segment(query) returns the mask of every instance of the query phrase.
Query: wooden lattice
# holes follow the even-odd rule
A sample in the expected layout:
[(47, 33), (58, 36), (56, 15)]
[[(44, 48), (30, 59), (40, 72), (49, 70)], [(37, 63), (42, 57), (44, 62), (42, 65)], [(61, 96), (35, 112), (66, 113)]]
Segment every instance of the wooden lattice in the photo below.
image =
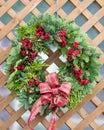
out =
[[(40, 12), (43, 13), (49, 12), (48, 13), (52, 14), (56, 13), (57, 8), (58, 9), (57, 14), (61, 17), (62, 17), (66, 18), (69, 22), (69, 20), (76, 19), (76, 24), (79, 24), (84, 32), (87, 32), (89, 36), (88, 41), (95, 47), (97, 47), (98, 51), (101, 52), (101, 57), (100, 55), (99, 60), (103, 65), (104, 63), (104, 0), (59, 0), (58, 4), (58, 8), (57, 7), (56, 0), (0, 0), (0, 15), (1, 19), (0, 24), (0, 39), (3, 47), (7, 44), (5, 41), (9, 41), (10, 39), (14, 39), (15, 37), (13, 33), (13, 29), (17, 26), (26, 24), (27, 20), (32, 15), (33, 15), (37, 16)], [(67, 112), (61, 110), (57, 113), (58, 119), (56, 125), (56, 129), (61, 128), (60, 129), (61, 130), (67, 129), (66, 130), (70, 129), (75, 130), (104, 130), (104, 121), (102, 120), (103, 124), (101, 124), (97, 123), (97, 119), (98, 119), (100, 115), (102, 115), (104, 120), (104, 74), (103, 74), (99, 76), (100, 81), (99, 82), (93, 90), (93, 94), (91, 95), (87, 95), (80, 104), (78, 104), (77, 108), (72, 110), (68, 110)], [(2, 96), (2, 91), (1, 91), (5, 84), (8, 78), (1, 70), (0, 72), (0, 114), (5, 111), (9, 114), (8, 119), (4, 120), (2, 116), (0, 116), (0, 130), (10, 130), (12, 125), (16, 122), (19, 126), (19, 130), (23, 129), (24, 130), (29, 130), (27, 124), (26, 120), (24, 120), (23, 115), (26, 115), (26, 110), (22, 107), (18, 109), (19, 110), (13, 108), (11, 104), (14, 100), (15, 98), (11, 92), (8, 96)], [(50, 48), (48, 58), (46, 61), (49, 64), (55, 63), (58, 67), (62, 62), (59, 57), (60, 57), (59, 51), (57, 49), (54, 53)], [(36, 126), (40, 122), (43, 126), (43, 130), (48, 127), (48, 120), (45, 116), (45, 115), (41, 117), (39, 115), (33, 122), (32, 120), (31, 126)], [(0, 65), (1, 67), (4, 63), (6, 56), (9, 54), (10, 50), (10, 46), (4, 49), (0, 46)], [(85, 107), (87, 103), (93, 104), (92, 105), (92, 107), (91, 107), (92, 111), (88, 112)], [(73, 119), (75, 114), (77, 114), (77, 120), (81, 118), (80, 122), (76, 123)], [(81, 20), (79, 16), (83, 17), (82, 21), (78, 23), (79, 20)], [(103, 98), (99, 97), (99, 93), (102, 93)], [(101, 70), (104, 72), (104, 64)], [(60, 127), (64, 124), (67, 126), (60, 128)], [(28, 114), (30, 112), (28, 111), (27, 111)], [(93, 110), (92, 108), (93, 106), (94, 108)], [(83, 21), (84, 18), (84, 23)]]

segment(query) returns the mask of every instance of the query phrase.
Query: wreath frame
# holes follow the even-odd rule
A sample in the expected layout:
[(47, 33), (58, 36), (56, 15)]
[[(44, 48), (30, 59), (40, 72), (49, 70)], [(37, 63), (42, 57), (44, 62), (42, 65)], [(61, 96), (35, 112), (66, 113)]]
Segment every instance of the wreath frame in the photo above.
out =
[[(16, 40), (12, 40), (12, 48), (10, 54), (7, 58), (7, 62), (4, 69), (9, 78), (6, 85), (11, 91), (15, 92), (16, 96), (20, 102), (22, 106), (23, 106), (27, 109), (31, 109), (33, 105), (41, 96), (38, 85), (40, 81), (45, 83), (45, 77), (47, 73), (43, 73), (43, 67), (47, 67), (48, 65), (47, 64), (43, 62), (42, 58), (38, 55), (39, 52), (43, 52), (47, 55), (47, 46), (48, 48), (50, 43), (54, 45), (59, 49), (61, 54), (67, 59), (59, 69), (58, 76), (59, 80), (61, 83), (65, 81), (71, 83), (72, 87), (71, 93), (68, 97), (70, 101), (65, 105), (69, 108), (75, 108), (80, 101), (81, 103), (81, 101), (85, 95), (92, 92), (93, 86), (94, 88), (97, 82), (98, 82), (99, 68), (101, 66), (99, 62), (98, 63), (98, 58), (100, 54), (96, 51), (96, 48), (93, 48), (86, 40), (87, 36), (86, 34), (82, 32), (80, 28), (74, 24), (74, 21), (72, 21), (66, 22), (66, 20), (62, 18), (54, 18), (56, 17), (48, 14), (43, 15), (43, 14), (36, 17), (35, 17), (25, 26), (20, 27), (16, 28)], [(40, 113), (42, 116), (45, 112), (49, 113), (55, 110), (53, 109), (49, 109), (49, 104), (45, 104), (47, 105), (43, 105)]]

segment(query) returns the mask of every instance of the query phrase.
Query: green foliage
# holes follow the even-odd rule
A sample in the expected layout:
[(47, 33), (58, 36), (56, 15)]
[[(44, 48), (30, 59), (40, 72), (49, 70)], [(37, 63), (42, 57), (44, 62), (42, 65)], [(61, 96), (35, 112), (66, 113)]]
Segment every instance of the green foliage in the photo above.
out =
[(48, 108), (49, 104), (45, 104), (47, 105), (43, 105), (41, 109), (40, 115), (42, 116), (45, 112), (46, 109)]
[(82, 53), (81, 57), (87, 64), (89, 61), (89, 57), (83, 54)]
[[(34, 77), (35, 77), (35, 76), (40, 74), (40, 72), (42, 72), (42, 68), (45, 66), (48, 66), (44, 63), (40, 62), (38, 60), (34, 62), (30, 65), (32, 66), (27, 66), (23, 72), (22, 70), (22, 72), (17, 70), (9, 76), (7, 87), (11, 90), (14, 91), (18, 91), (16, 92), (21, 91), (27, 91), (27, 83), (29, 80), (30, 79)], [(43, 74), (41, 73), (41, 78)]]
[[(45, 75), (47, 74), (46, 70), (43, 74), (43, 68), (47, 66), (48, 65), (44, 63), (39, 56), (35, 59), (32, 63), (28, 64), (25, 63), (26, 67), (23, 71), (17, 70), (17, 66), (21, 64), (24, 64), (24, 62), (28, 56), (24, 57), (21, 56), (21, 51), (22, 45), (21, 40), (26, 38), (27, 39), (32, 42), (33, 46), (32, 47), (32, 52), (43, 52), (48, 55), (47, 47), (51, 44), (55, 45), (58, 49), (59, 49), (61, 54), (66, 58), (67, 58), (68, 54), (67, 55), (67, 50), (73, 47), (73, 42), (78, 42), (79, 46), (76, 50), (78, 49), (81, 53), (77, 56), (72, 56), (72, 58), (68, 61), (67, 61), (60, 66), (58, 75), (61, 83), (65, 81), (67, 82), (71, 82), (72, 88), (71, 92), (69, 96), (69, 102), (66, 106), (70, 108), (75, 108), (85, 95), (92, 92), (92, 88), (95, 87), (97, 81), (98, 83), (99, 67), (101, 66), (99, 62), (98, 61), (99, 54), (100, 53), (96, 52), (96, 48), (94, 48), (88, 43), (86, 39), (87, 35), (86, 34), (82, 32), (80, 28), (74, 25), (74, 21), (69, 21), (68, 23), (65, 19), (61, 18), (57, 18), (56, 20), (55, 16), (52, 16), (48, 14), (44, 14), (46, 15), (40, 15), (37, 17), (33, 17), (33, 18), (27, 25), (19, 27), (16, 30), (16, 40), (12, 40), (12, 48), (10, 54), (7, 58), (5, 67), (5, 72), (9, 75), (9, 79), (7, 85), (7, 86), (11, 91), (15, 91), (19, 100), (23, 106), (27, 109), (32, 107), (33, 103), (40, 97), (39, 89), (37, 87), (31, 88), (31, 89), (33, 93), (29, 95), (28, 92), (27, 94), (29, 88), (28, 81), (37, 76), (38, 80), (44, 82), (45, 80)], [(80, 85), (80, 84), (73, 71), (74, 66), (77, 70), (82, 69), (83, 71), (83, 75), (82, 73), (81, 78), (89, 79), (91, 81), (86, 85)], [(47, 33), (50, 35), (49, 40), (44, 40), (44, 37), (42, 36), (39, 38), (36, 37), (37, 32), (36, 29), (37, 29), (39, 25), (41, 25), (45, 33)], [(67, 32), (65, 36), (66, 46), (61, 46), (60, 41), (61, 43), (61, 39), (58, 34), (63, 30), (66, 30)], [(47, 113), (52, 111), (48, 109), (49, 104), (43, 105), (40, 115), (41, 114), (42, 116), (46, 110)], [(11, 66), (14, 65), (15, 72), (11, 73)]]
[(15, 33), (16, 32), (17, 39), (20, 40), (24, 38), (25, 38), (29, 37), (32, 32), (31, 28), (28, 28), (28, 26), (23, 26), (16, 28), (16, 29)]
[(4, 65), (4, 69), (6, 74), (9, 75), (11, 74), (10, 70), (11, 68), (11, 64), (8, 63)]
[(35, 102), (40, 96), (38, 92), (37, 94), (34, 88), (34, 93), (29, 95), (28, 94), (27, 92), (21, 92), (17, 93), (17, 99), (19, 100), (20, 104), (20, 106), (24, 106), (26, 110), (27, 109), (28, 109), (32, 107), (32, 106)]
[[(11, 56), (15, 56), (19, 54), (20, 54), (21, 48), (21, 43), (19, 43), (14, 47), (12, 48), (10, 54)], [(18, 51), (17, 52), (17, 50), (18, 50)]]
[(83, 95), (82, 91), (78, 91), (76, 92), (72, 91), (69, 97), (69, 104), (68, 102), (67, 107), (71, 108), (75, 108), (79, 102), (81, 102), (82, 99), (84, 95)]
[(20, 53), (21, 47), (21, 43), (17, 43), (17, 41), (12, 41), (13, 43), (12, 48), (10, 54), (7, 58), (6, 60), (7, 64), (5, 64), (4, 69), (6, 74), (9, 75), (11, 74), (11, 66), (12, 64), (16, 64), (18, 61), (19, 60), (20, 62), (21, 57)]

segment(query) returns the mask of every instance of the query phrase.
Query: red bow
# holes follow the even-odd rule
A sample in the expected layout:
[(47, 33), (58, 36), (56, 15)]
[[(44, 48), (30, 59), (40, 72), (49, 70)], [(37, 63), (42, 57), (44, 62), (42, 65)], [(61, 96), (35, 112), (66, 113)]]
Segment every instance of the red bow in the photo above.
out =
[(48, 130), (54, 130), (54, 126), (56, 121), (56, 113), (59, 107), (61, 107), (65, 106), (68, 102), (69, 101), (68, 96), (70, 94), (71, 88), (71, 84), (68, 82), (63, 82), (61, 86), (60, 85), (57, 73), (55, 71), (54, 73), (50, 73), (50, 74), (46, 76), (46, 82), (40, 82), (39, 85), (40, 92), (42, 95), (34, 104), (31, 111), (28, 121), (28, 125), (31, 130), (33, 130), (30, 126), (30, 122), (35, 118), (37, 114), (41, 111), (42, 105), (44, 105), (48, 103), (50, 104), (49, 107), (49, 109), (55, 108), (55, 111), (51, 119), (50, 124)]

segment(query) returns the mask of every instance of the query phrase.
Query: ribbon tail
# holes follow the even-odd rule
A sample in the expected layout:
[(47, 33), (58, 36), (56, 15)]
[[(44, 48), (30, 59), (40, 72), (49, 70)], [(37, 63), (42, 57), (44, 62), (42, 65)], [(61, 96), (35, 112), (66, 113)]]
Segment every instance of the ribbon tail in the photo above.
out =
[(50, 121), (48, 130), (55, 130), (56, 117), (56, 114), (58, 110), (58, 109), (57, 107)]
[(54, 113), (50, 121), (48, 130), (54, 130), (55, 125), (56, 121), (56, 113)]
[(42, 106), (41, 98), (39, 98), (34, 104), (31, 111), (30, 115), (28, 119), (28, 128), (29, 126), (30, 130), (33, 130), (33, 128), (31, 128), (30, 124), (33, 119), (35, 119), (35, 118), (40, 111)]

